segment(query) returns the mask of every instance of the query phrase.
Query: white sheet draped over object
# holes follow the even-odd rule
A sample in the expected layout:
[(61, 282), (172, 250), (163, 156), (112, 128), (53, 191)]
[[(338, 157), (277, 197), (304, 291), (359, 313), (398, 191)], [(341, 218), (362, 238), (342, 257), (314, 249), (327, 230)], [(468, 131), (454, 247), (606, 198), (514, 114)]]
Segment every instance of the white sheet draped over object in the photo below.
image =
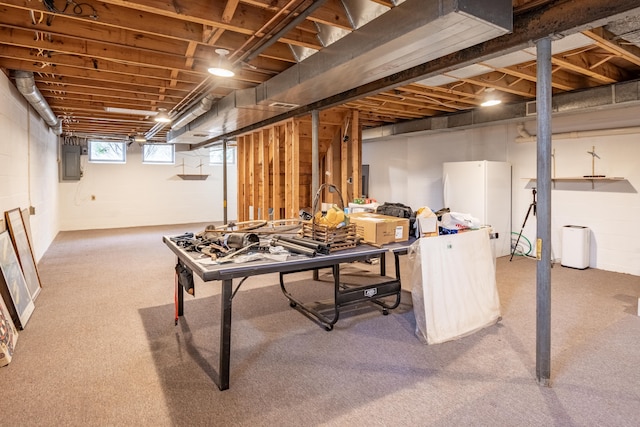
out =
[(409, 255), (413, 267), (411, 271), (413, 310), (416, 318), (416, 334), (420, 340), (429, 344), (441, 343), (466, 336), (497, 322), (501, 315), (495, 276), (495, 261), (489, 236), (490, 228), (484, 228), (456, 234), (418, 239), (410, 248)]

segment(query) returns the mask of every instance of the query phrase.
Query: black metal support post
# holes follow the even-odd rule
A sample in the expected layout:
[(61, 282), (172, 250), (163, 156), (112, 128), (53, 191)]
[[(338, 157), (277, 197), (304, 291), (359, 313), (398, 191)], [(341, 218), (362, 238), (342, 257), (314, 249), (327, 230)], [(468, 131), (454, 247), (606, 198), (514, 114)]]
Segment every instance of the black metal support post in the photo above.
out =
[(550, 350), (551, 296), (550, 292), (551, 266), (551, 137), (552, 88), (551, 83), (551, 39), (547, 37), (536, 42), (537, 50), (537, 83), (536, 87), (537, 97), (537, 191), (538, 195), (537, 208), (538, 213), (537, 222), (536, 255), (538, 260), (536, 274), (537, 297), (536, 326), (536, 373), (538, 383), (545, 386), (550, 386)]
[(227, 148), (228, 150), (227, 144), (227, 140), (223, 138), (223, 224), (228, 224), (227, 198)]

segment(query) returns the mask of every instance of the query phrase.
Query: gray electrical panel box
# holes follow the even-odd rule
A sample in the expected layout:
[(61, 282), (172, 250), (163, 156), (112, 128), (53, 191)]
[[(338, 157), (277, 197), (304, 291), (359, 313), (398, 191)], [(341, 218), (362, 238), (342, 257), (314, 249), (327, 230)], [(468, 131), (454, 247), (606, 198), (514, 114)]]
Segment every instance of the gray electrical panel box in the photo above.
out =
[(77, 145), (62, 145), (61, 150), (60, 177), (60, 181), (76, 181), (81, 179), (81, 169), (80, 165), (81, 153), (81, 146)]

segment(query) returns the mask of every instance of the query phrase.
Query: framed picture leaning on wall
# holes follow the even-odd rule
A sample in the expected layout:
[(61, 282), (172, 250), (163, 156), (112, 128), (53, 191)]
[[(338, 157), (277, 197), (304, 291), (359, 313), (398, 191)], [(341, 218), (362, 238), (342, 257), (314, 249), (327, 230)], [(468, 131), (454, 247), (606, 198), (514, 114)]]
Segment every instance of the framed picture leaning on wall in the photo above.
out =
[(9, 311), (4, 303), (3, 298), (0, 296), (0, 367), (8, 365), (11, 362), (18, 336), (18, 333), (11, 318)]
[(41, 289), (41, 285), (31, 246), (27, 233), (27, 229), (20, 210), (18, 208), (5, 212), (5, 219), (11, 236), (18, 260), (20, 265), (30, 294), (33, 301), (35, 301)]
[(3, 298), (14, 322), (18, 328), (23, 329), (31, 316), (35, 307), (27, 286), (24, 276), (21, 269), (8, 231), (0, 232), (0, 268), (1, 272), (0, 283), (0, 294)]

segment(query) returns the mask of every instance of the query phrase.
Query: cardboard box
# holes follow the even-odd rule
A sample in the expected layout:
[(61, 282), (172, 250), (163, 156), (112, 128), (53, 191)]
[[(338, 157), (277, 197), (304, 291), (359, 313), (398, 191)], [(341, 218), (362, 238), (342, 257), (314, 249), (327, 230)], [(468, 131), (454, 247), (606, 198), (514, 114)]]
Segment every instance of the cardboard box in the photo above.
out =
[(409, 237), (409, 219), (364, 212), (349, 214), (350, 223), (356, 225), (356, 233), (364, 243), (380, 246), (389, 243), (406, 241)]

